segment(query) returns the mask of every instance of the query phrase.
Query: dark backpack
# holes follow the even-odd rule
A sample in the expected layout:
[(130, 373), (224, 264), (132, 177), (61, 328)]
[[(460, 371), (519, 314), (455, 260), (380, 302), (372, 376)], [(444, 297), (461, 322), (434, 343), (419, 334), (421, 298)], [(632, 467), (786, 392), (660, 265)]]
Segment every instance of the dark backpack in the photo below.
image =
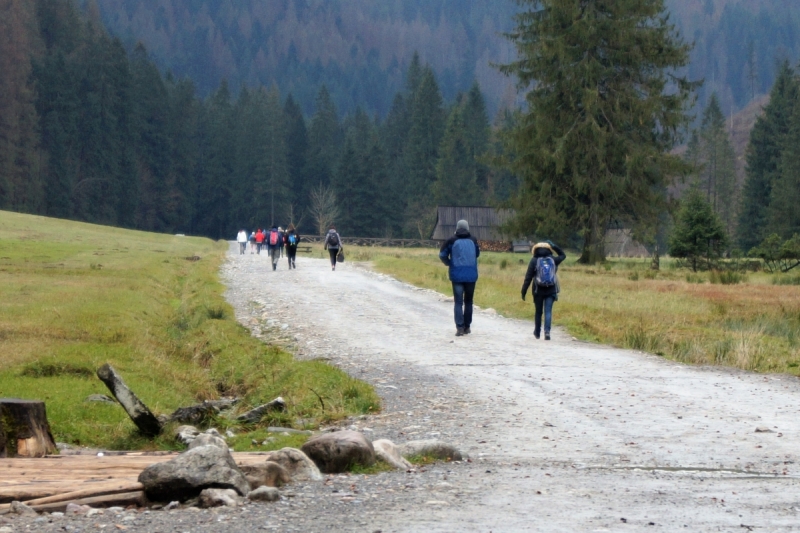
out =
[(340, 243), (339, 244), (339, 239), (338, 234), (332, 232), (329, 236), (328, 242), (329, 246), (334, 247), (338, 247)]
[(278, 245), (279, 235), (277, 230), (274, 230), (270, 232), (270, 236), (269, 243), (272, 246)]
[(548, 256), (544, 257), (537, 258), (536, 273), (536, 277), (535, 279), (538, 286), (543, 287), (552, 287), (556, 285), (556, 265), (552, 256)]
[(297, 234), (293, 233), (289, 233), (287, 241), (290, 246), (296, 246), (298, 242)]

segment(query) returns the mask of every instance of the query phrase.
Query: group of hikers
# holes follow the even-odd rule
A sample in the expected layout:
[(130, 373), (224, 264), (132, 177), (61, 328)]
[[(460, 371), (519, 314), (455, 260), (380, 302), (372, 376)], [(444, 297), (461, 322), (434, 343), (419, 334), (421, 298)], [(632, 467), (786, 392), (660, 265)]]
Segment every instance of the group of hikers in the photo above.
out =
[[(440, 247), (439, 258), (448, 268), (454, 299), (454, 316), (456, 327), (456, 336), (470, 335), (473, 315), (473, 299), (478, 276), (478, 259), (480, 255), (480, 247), (477, 239), (471, 235), (467, 220), (458, 220), (454, 234)], [(531, 286), (535, 306), (534, 337), (540, 340), (542, 332), (546, 341), (551, 340), (552, 309), (560, 291), (557, 273), (558, 267), (566, 258), (564, 251), (550, 240), (536, 243), (532, 249), (532, 257), (527, 269), (520, 294), (524, 302)], [(274, 226), (269, 230), (259, 229), (248, 236), (243, 228), (237, 236), (240, 254), (244, 255), (249, 241), (251, 254), (259, 254), (265, 248), (270, 257), (273, 270), (277, 269), (278, 261), (285, 253), (291, 270), (296, 268), (296, 254), (300, 238), (294, 226), (290, 225), (285, 231), (280, 227)], [(332, 224), (325, 236), (324, 247), (329, 253), (332, 271), (336, 269), (336, 263), (344, 260), (343, 240)]]
[[(250, 244), (250, 253), (260, 255), (263, 248), (270, 258), (273, 270), (277, 270), (278, 263), (281, 257), (287, 256), (289, 269), (296, 269), (296, 259), (297, 249), (300, 242), (300, 237), (294, 225), (290, 224), (285, 231), (281, 226), (274, 226), (268, 230), (259, 228), (248, 235), (245, 229), (241, 229), (237, 236), (240, 255), (245, 255), (248, 243)], [(343, 247), (340, 235), (336, 230), (335, 226), (331, 225), (325, 237), (324, 246), (329, 251), (332, 269), (335, 270), (337, 261), (343, 261)]]
[[(456, 232), (442, 245), (439, 255), (442, 262), (449, 267), (449, 276), (452, 286), (454, 301), (454, 315), (456, 327), (456, 336), (470, 335), (473, 312), (473, 299), (478, 276), (478, 259), (480, 252), (478, 240), (470, 234), (468, 222), (460, 219), (456, 226)], [(557, 300), (560, 289), (557, 274), (558, 267), (566, 258), (565, 252), (551, 241), (544, 241), (533, 245), (531, 258), (521, 290), (521, 296), (524, 301), (531, 286), (535, 308), (534, 338), (540, 339), (542, 332), (542, 319), (544, 315), (544, 339), (550, 341), (553, 303)]]

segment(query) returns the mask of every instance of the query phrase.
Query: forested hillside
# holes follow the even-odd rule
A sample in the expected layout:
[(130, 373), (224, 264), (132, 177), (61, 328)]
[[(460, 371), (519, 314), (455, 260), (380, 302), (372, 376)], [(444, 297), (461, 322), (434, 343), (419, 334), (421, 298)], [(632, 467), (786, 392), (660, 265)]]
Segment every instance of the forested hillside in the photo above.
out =
[[(192, 78), (203, 96), (211, 93), (225, 77), (234, 89), (242, 85), (277, 85), (282, 94), (292, 93), (306, 115), (312, 112), (314, 98), (322, 84), (326, 84), (339, 111), (350, 114), (359, 104), (369, 113), (387, 114), (394, 94), (403, 87), (403, 75), (415, 50), (424, 62), (431, 65), (440, 82), (443, 97), (449, 100), (477, 80), (486, 95), (490, 115), (514, 101), (513, 84), (490, 66), (490, 62), (508, 62), (514, 51), (502, 34), (513, 27), (512, 16), (519, 8), (513, 0), (295, 0), (191, 0), (104, 0), (98, 3), (100, 15), (112, 33), (120, 37), (130, 50), (141, 40), (162, 69), (171, 69), (176, 76)], [(726, 116), (742, 108), (756, 95), (767, 93), (775, 80), (777, 59), (800, 59), (800, 3), (790, 0), (665, 0), (673, 18), (687, 40), (696, 42), (688, 77), (707, 80), (699, 95), (703, 106), (715, 91)]]
[(513, 27), (512, 14), (518, 9), (513, 0), (490, 2), (469, 0), (214, 0), (104, 0), (96, 3), (107, 27), (132, 49), (138, 41), (144, 42), (161, 68), (172, 70), (177, 77), (189, 77), (197, 84), (200, 94), (207, 95), (225, 78), (236, 91), (240, 85), (278, 87), (282, 94), (292, 93), (306, 115), (312, 113), (315, 95), (325, 83), (337, 108), (349, 114), (359, 105), (370, 114), (388, 114), (394, 94), (403, 88), (405, 72), (415, 52), (435, 70), (445, 100), (452, 100), (459, 91), (467, 92), (475, 79), (489, 98), (491, 112), (495, 112), (503, 101), (508, 105), (514, 98), (513, 84), (490, 66), (490, 62), (508, 61), (512, 48), (500, 34)]

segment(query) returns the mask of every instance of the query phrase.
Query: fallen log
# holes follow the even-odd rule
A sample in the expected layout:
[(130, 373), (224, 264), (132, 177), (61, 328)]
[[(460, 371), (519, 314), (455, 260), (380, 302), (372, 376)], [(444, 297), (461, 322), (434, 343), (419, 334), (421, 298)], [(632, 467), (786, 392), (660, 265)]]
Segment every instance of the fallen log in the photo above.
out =
[(63, 512), (70, 503), (78, 505), (86, 505), (100, 507), (104, 507), (119, 506), (124, 507), (130, 505), (144, 506), (147, 502), (144, 491), (131, 492), (100, 496), (38, 505), (29, 506), (37, 512)]
[(42, 401), (0, 398), (0, 457), (42, 457), (56, 451), (55, 443), (47, 420), (45, 405)]
[(143, 435), (150, 437), (154, 437), (160, 434), (162, 430), (162, 426), (160, 422), (140, 399), (130, 389), (116, 372), (109, 364), (105, 364), (97, 370), (97, 376), (106, 385), (117, 400), (123, 407), (131, 419)]
[[(27, 500), (18, 500), (31, 507), (40, 505), (65, 502), (69, 503), (81, 499), (92, 497), (108, 496), (118, 494), (142, 491), (144, 488), (142, 484), (137, 482), (125, 482), (74, 491), (66, 492), (46, 497)], [(10, 509), (11, 504), (2, 504), (0, 507), (0, 512)]]

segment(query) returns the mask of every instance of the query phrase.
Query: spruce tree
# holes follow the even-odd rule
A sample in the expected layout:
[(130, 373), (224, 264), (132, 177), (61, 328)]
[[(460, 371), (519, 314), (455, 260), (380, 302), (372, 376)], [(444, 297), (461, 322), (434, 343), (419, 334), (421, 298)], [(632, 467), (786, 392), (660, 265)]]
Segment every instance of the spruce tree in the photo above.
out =
[(782, 239), (788, 239), (796, 234), (800, 234), (800, 105), (795, 105), (778, 165), (778, 171), (772, 186), (770, 202), (767, 208), (767, 223), (769, 232), (778, 234)]
[(488, 176), (489, 170), (484, 160), (488, 150), (491, 131), (484, 97), (476, 80), (464, 100), (462, 113), (469, 158), (473, 169), (474, 181), (484, 194), (488, 191)]
[(749, 250), (761, 243), (771, 231), (768, 211), (770, 202), (773, 197), (772, 192), (773, 185), (779, 174), (779, 167), (790, 126), (790, 122), (800, 95), (800, 87), (793, 71), (786, 61), (781, 66), (779, 73), (770, 95), (770, 101), (757, 121), (751, 132), (747, 155), (747, 166), (738, 226), (738, 240), (742, 250)]
[(517, 213), (513, 227), (521, 234), (567, 235), (577, 232), (583, 236), (582, 262), (591, 263), (605, 259), (603, 243), (607, 226), (614, 219), (636, 227), (652, 225), (666, 206), (665, 186), (670, 177), (686, 171), (686, 165), (670, 152), (688, 121), (687, 108), (695, 84), (674, 73), (689, 62), (690, 46), (683, 43), (674, 26), (669, 23), (662, 0), (518, 0), (526, 9), (516, 16), (517, 27), (509, 36), (516, 46), (519, 59), (500, 68), (504, 73), (518, 77), (519, 87), (525, 90), (527, 107), (510, 137), (516, 155), (512, 168), (523, 180), (522, 191), (511, 202)]
[(481, 195), (476, 181), (475, 162), (472, 152), (473, 147), (465, 121), (465, 109), (460, 106), (454, 106), (449, 116), (439, 152), (439, 157), (436, 168), (437, 179), (432, 188), (434, 202), (438, 205), (451, 206), (463, 206), (478, 205), (482, 203)]
[(727, 237), (724, 226), (708, 201), (704, 197), (704, 193), (693, 186), (683, 199), (673, 232), (669, 241), (669, 254), (674, 257), (686, 259), (693, 270), (713, 268), (716, 260), (720, 258), (727, 245)]
[(305, 119), (299, 106), (290, 93), (284, 103), (284, 112), (286, 128), (286, 135), (285, 144), (290, 193), (288, 199), (291, 205), (300, 212), (304, 211), (307, 206), (308, 197), (312, 183), (306, 180), (306, 166), (309, 146), (308, 135)]
[(330, 183), (339, 157), (339, 150), (341, 146), (339, 121), (336, 109), (327, 88), (323, 85), (319, 92), (316, 102), (316, 111), (312, 118), (309, 133), (309, 143), (307, 177), (310, 183), (315, 185), (319, 183), (326, 185)]

